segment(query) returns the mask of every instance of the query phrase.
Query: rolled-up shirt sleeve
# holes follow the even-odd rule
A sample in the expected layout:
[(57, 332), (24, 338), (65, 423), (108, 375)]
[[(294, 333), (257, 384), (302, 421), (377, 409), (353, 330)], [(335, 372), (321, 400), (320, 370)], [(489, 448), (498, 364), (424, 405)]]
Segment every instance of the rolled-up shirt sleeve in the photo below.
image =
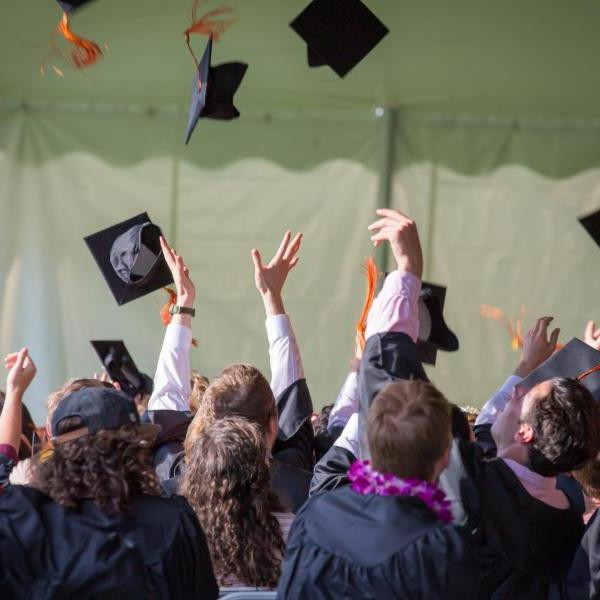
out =
[(344, 427), (352, 415), (358, 412), (358, 373), (354, 371), (348, 374), (344, 382), (329, 416), (328, 427), (329, 432), (338, 427)]
[(421, 289), (421, 280), (412, 273), (395, 270), (388, 275), (380, 292), (375, 299), (369, 312), (365, 334), (367, 339), (374, 334), (390, 332), (400, 332), (408, 334), (416, 343), (419, 331), (419, 315), (418, 306)]
[(172, 323), (167, 326), (164, 341), (159, 357), (154, 380), (154, 390), (148, 405), (148, 410), (162, 410), (189, 411), (189, 399), (191, 391), (191, 379), (190, 350), (192, 339), (192, 330), (182, 325)]
[(475, 422), (475, 426), (493, 424), (499, 415), (504, 409), (507, 403), (510, 400), (514, 387), (523, 379), (516, 375), (511, 375), (493, 396), (489, 399), (481, 410)]
[(276, 398), (284, 392), (291, 385), (300, 379), (305, 378), (298, 344), (289, 318), (285, 313), (268, 317), (265, 322), (269, 345), (269, 351), (271, 374), (271, 386), (273, 393)]

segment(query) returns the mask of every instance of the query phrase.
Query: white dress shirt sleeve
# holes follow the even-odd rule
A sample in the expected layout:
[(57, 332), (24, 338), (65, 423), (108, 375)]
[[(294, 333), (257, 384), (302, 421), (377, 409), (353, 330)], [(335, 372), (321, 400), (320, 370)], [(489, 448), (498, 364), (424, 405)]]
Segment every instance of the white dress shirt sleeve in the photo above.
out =
[(336, 427), (345, 426), (353, 414), (358, 412), (358, 373), (354, 371), (349, 373), (344, 382), (333, 407), (330, 413), (328, 424), (328, 430), (331, 434), (332, 429)]
[(168, 324), (163, 344), (159, 357), (154, 380), (154, 390), (148, 405), (148, 410), (161, 410), (190, 411), (189, 399), (191, 391), (191, 379), (190, 350), (192, 339), (192, 329), (178, 324)]
[(305, 377), (298, 345), (289, 318), (285, 313), (268, 317), (265, 321), (269, 345), (269, 352), (271, 372), (271, 386), (275, 399), (295, 382)]
[(512, 394), (514, 386), (521, 382), (522, 378), (516, 375), (511, 375), (494, 395), (489, 399), (481, 410), (476, 420), (475, 425), (493, 424), (496, 420), (498, 416), (504, 409)]
[(365, 335), (366, 339), (375, 334), (389, 332), (400, 332), (408, 334), (416, 343), (419, 331), (419, 313), (418, 306), (421, 289), (421, 280), (413, 274), (396, 270), (387, 275), (380, 292), (374, 301), (368, 315)]

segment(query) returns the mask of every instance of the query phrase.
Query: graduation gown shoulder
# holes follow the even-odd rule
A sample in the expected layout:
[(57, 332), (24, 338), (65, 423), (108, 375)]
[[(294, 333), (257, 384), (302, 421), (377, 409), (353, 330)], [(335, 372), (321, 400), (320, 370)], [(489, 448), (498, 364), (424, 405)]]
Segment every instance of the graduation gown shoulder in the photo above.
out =
[(297, 516), (289, 536), (277, 597), (287, 600), (307, 599), (314, 600), (336, 599), (453, 598), (468, 600), (482, 597), (476, 575), (474, 549), (468, 535), (457, 527), (443, 524), (419, 499), (404, 497), (361, 496), (347, 486), (335, 491), (317, 495), (306, 504)]
[(131, 499), (129, 515), (122, 517), (105, 515), (92, 501), (84, 501), (79, 511), (65, 509), (37, 490), (22, 486), (8, 486), (0, 496), (0, 587), (2, 598), (66, 598), (73, 599), (96, 598), (124, 599), (151, 598), (184, 598), (217, 599), (218, 591), (206, 541), (194, 513), (183, 498), (169, 499), (140, 495)]

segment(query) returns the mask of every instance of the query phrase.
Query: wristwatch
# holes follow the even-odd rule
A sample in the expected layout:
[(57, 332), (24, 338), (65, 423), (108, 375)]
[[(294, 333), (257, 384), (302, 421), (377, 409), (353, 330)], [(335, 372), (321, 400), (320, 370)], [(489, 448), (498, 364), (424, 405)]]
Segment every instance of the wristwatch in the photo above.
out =
[(187, 307), (179, 306), (175, 304), (171, 306), (170, 311), (169, 311), (171, 315), (180, 314), (184, 314), (193, 317), (195, 316), (195, 310), (196, 309)]

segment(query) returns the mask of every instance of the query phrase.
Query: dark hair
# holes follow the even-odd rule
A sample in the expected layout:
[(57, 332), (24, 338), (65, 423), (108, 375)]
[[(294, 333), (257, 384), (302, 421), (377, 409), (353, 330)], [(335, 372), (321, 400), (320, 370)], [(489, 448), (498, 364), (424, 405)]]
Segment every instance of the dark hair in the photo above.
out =
[[(161, 487), (151, 464), (150, 442), (142, 438), (134, 425), (126, 425), (116, 430), (102, 431), (56, 446), (48, 457), (40, 458), (34, 462), (33, 485), (64, 507), (78, 509), (83, 499), (91, 499), (106, 515), (121, 515), (127, 512), (131, 497), (137, 494), (161, 495)], [(59, 422), (56, 433), (60, 435), (82, 427), (84, 422), (78, 417), (68, 417)]]
[(315, 457), (317, 461), (321, 459), (331, 447), (335, 441), (329, 433), (328, 428), (329, 417), (333, 407), (333, 403), (323, 407), (321, 411), (317, 416), (316, 422), (314, 426), (314, 447)]
[(599, 436), (600, 411), (590, 391), (576, 380), (567, 378), (557, 378), (550, 381), (550, 389), (546, 395), (535, 397), (527, 414), (521, 420), (533, 428), (533, 441), (528, 447), (528, 463), (531, 470), (543, 476), (551, 477), (580, 468), (598, 453), (600, 441)]
[(452, 403), (450, 404), (451, 410), (451, 421), (452, 437), (455, 439), (462, 440), (468, 442), (471, 440), (471, 427), (467, 415), (460, 407)]
[(271, 489), (265, 437), (260, 427), (243, 418), (227, 418), (214, 421), (194, 443), (187, 459), (187, 469), (183, 479), (182, 492), (197, 515), (208, 542), (215, 574), (220, 585), (226, 585), (227, 579), (232, 576), (250, 586), (263, 587), (276, 587), (279, 577), (284, 545), (281, 529), (274, 512), (284, 510), (278, 498)]
[(450, 405), (444, 396), (429, 382), (414, 380), (393, 382), (377, 394), (370, 409), (367, 428), (368, 444), (374, 468), (380, 471), (392, 473), (402, 478), (417, 478), (428, 480), (433, 476), (436, 465), (450, 446), (451, 428)]
[(258, 369), (248, 364), (235, 364), (225, 368), (217, 378), (212, 381), (205, 391), (200, 405), (188, 430), (184, 446), (186, 455), (190, 453), (192, 444), (212, 422), (225, 418), (239, 416), (257, 424), (265, 434), (271, 421), (278, 416), (274, 396), (269, 383)]

